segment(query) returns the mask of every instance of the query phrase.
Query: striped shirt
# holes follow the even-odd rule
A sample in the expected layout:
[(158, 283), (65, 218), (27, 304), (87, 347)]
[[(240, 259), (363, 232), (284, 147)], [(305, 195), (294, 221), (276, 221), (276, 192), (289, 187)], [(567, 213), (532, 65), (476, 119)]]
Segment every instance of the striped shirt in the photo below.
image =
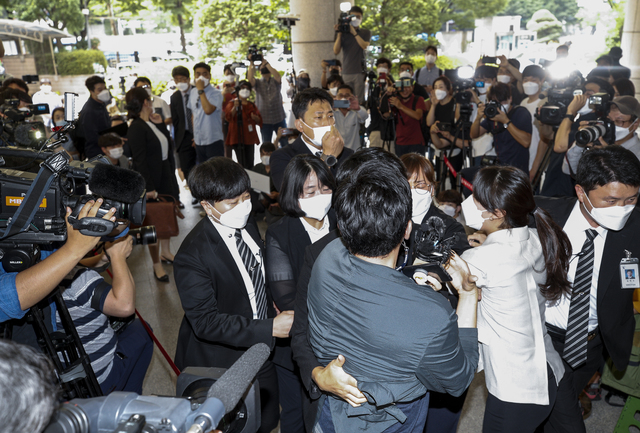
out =
[[(105, 300), (111, 288), (98, 273), (92, 270), (87, 270), (77, 274), (70, 286), (63, 291), (63, 297), (84, 348), (90, 359), (91, 364), (99, 383), (107, 379), (112, 367), (117, 344), (117, 338), (109, 323), (108, 318), (102, 311)], [(56, 311), (56, 320), (58, 327), (62, 328), (59, 313)]]

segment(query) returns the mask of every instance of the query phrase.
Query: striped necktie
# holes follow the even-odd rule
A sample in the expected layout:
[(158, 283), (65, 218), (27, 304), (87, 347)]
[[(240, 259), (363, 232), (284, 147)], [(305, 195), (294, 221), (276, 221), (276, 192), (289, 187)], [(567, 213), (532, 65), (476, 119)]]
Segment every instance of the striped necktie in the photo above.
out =
[(587, 238), (583, 245), (578, 264), (574, 280), (564, 347), (563, 357), (568, 364), (574, 369), (587, 361), (588, 326), (590, 305), (590, 295), (592, 279), (594, 259), (594, 240), (598, 232), (594, 229), (590, 229), (586, 231)]
[(254, 289), (256, 304), (257, 319), (267, 319), (267, 304), (264, 278), (260, 264), (255, 257), (248, 246), (242, 238), (241, 229), (236, 229), (235, 234), (236, 242), (239, 254), (245, 267), (248, 272), (252, 282)]

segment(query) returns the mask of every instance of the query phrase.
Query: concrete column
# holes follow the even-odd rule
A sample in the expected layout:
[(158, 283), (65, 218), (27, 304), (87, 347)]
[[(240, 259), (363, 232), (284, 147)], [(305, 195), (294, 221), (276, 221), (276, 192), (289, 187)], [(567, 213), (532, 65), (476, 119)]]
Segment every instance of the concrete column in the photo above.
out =
[(636, 98), (640, 98), (640, 6), (638, 1), (634, 0), (627, 0), (625, 8), (625, 19), (624, 23), (621, 43), (621, 47), (623, 51), (623, 56), (620, 63), (631, 69), (631, 79), (635, 86), (636, 92)]
[(292, 28), (292, 48), (294, 65), (297, 71), (303, 68), (308, 70), (312, 87), (321, 87), (320, 81), (322, 72), (320, 64), (322, 60), (337, 58), (342, 59), (342, 52), (336, 57), (333, 52), (334, 34), (334, 26), (338, 20), (340, 12), (339, 5), (343, 0), (290, 0), (290, 13), (299, 14), (301, 19)]

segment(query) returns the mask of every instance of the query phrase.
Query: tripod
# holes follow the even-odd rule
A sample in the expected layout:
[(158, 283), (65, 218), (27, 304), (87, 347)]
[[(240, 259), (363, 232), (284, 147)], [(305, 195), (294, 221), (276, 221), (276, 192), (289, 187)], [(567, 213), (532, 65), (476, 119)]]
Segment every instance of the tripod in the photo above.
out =
[[(438, 169), (438, 181), (439, 179), (438, 191), (440, 192), (446, 189), (445, 181), (449, 172), (453, 178), (458, 178), (462, 169), (466, 169), (472, 166), (471, 154), (471, 150), (469, 146), (465, 145), (465, 141), (469, 141), (469, 133), (472, 122), (469, 120), (474, 108), (467, 104), (460, 104), (460, 117), (455, 124), (453, 134), (453, 140), (449, 146), (443, 150), (443, 155), (439, 160), (437, 165)], [(450, 162), (454, 149), (456, 148), (455, 143), (460, 139), (463, 143), (461, 150), (462, 156), (462, 166), (460, 171), (457, 171), (445, 163), (445, 159)], [(453, 184), (458, 182), (452, 182), (452, 188)]]

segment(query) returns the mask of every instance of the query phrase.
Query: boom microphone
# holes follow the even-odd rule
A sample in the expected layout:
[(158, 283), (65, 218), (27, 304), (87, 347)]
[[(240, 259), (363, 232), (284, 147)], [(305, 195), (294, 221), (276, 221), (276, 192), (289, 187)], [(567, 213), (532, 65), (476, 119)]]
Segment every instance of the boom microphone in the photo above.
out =
[(119, 201), (130, 204), (137, 202), (141, 197), (145, 190), (145, 181), (143, 177), (135, 171), (118, 167), (108, 164), (98, 163), (94, 167), (88, 180), (88, 186), (92, 193), (107, 199)]

